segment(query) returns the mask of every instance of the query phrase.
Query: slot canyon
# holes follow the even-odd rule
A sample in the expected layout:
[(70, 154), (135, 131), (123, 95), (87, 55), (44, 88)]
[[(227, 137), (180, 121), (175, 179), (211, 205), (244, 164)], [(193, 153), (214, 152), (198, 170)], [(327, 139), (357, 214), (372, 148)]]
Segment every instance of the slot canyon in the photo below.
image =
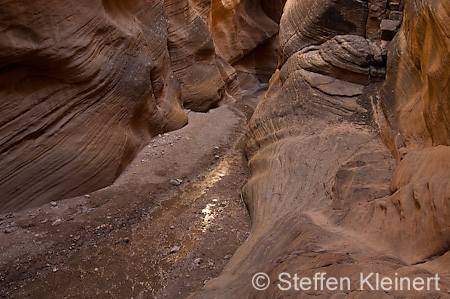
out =
[(0, 298), (450, 298), (450, 0), (48, 0), (20, 1), (0, 0)]

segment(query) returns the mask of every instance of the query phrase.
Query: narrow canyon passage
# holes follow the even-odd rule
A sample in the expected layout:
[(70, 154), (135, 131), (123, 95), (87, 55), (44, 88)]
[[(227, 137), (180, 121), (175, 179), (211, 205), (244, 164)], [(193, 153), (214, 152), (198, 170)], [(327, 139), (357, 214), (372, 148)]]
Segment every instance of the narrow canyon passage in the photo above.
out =
[[(83, 298), (181, 298), (201, 289), (208, 280), (219, 275), (240, 244), (248, 237), (250, 230), (250, 220), (239, 191), (248, 177), (247, 163), (244, 151), (244, 133), (245, 125), (255, 106), (261, 99), (265, 91), (261, 89), (239, 101), (224, 105), (205, 114), (189, 112), (190, 122), (185, 128), (154, 138), (136, 157), (127, 169), (112, 186), (92, 193), (10, 215), (1, 220), (0, 231), (10, 231), (0, 235), (0, 245), (4, 258), (0, 265), (2, 276), (2, 297), (26, 297), (45, 298), (50, 297)], [(31, 246), (25, 252), (19, 249)]]
[(235, 298), (450, 298), (450, 22), (450, 0), (46, 0), (20, 1), (0, 0), (0, 298), (155, 298), (224, 299)]

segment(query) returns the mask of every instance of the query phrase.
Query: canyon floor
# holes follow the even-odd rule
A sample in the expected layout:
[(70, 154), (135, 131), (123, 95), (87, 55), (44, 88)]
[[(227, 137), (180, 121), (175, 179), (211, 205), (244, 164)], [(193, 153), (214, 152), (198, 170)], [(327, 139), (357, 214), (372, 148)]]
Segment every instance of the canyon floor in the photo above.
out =
[(113, 185), (86, 195), (51, 203), (41, 207), (10, 214), (0, 215), (0, 248), (1, 252), (0, 273), (0, 298), (22, 297), (45, 298), (181, 298), (201, 289), (209, 279), (218, 276), (239, 245), (248, 237), (251, 228), (247, 209), (240, 196), (240, 189), (247, 179), (248, 171), (244, 148), (245, 125), (254, 108), (264, 95), (264, 90), (244, 95), (242, 100), (228, 103), (207, 113), (188, 112), (189, 124), (182, 129), (157, 136), (147, 146), (143, 148), (126, 170)]

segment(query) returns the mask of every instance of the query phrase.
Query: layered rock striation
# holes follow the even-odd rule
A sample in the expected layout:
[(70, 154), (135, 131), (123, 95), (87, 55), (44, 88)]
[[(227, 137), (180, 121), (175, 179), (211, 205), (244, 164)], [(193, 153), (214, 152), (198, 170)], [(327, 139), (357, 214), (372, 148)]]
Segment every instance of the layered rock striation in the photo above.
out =
[(26, 3), (9, 1), (2, 5), (0, 56), (1, 96), (0, 122), (1, 138), (0, 185), (1, 195), (0, 208), (3, 212), (16, 210), (75, 195), (79, 195), (110, 184), (121, 172), (137, 151), (155, 134), (179, 128), (188, 122), (182, 108), (179, 83), (170, 66), (167, 45), (167, 22), (163, 4), (158, 1), (76, 1), (50, 2), (37, 1)]
[[(399, 1), (394, 5), (389, 0), (378, 20), (379, 27), (373, 28), (375, 1), (287, 1), (280, 25), (280, 67), (273, 75), (264, 101), (259, 104), (247, 128), (249, 165), (253, 175), (242, 191), (253, 221), (252, 234), (235, 254), (221, 276), (209, 282), (201, 292), (193, 294), (191, 298), (211, 298), (248, 297), (275, 298), (301, 296), (391, 298), (401, 296), (417, 296), (418, 292), (392, 288), (388, 291), (360, 286), (361, 277), (376, 272), (382, 277), (441, 277), (439, 284), (420, 292), (420, 296), (446, 297), (450, 286), (449, 255), (450, 225), (447, 163), (448, 141), (447, 104), (450, 92), (447, 73), (450, 68), (448, 27), (450, 11), (446, 1), (408, 1), (404, 7), (403, 27), (390, 44), (382, 41), (381, 20), (404, 4)], [(282, 290), (289, 285), (280, 281), (279, 274), (284, 273), (312, 278), (319, 272), (325, 272), (327, 277), (348, 277), (352, 283), (350, 287), (332, 291), (313, 287), (307, 290), (291, 288)], [(252, 279), (257, 272), (265, 272), (271, 281), (263, 292), (252, 287)], [(391, 49), (386, 56), (386, 46)]]
[(169, 22), (168, 35), (168, 45), (171, 65), (181, 84), (184, 107), (197, 111), (205, 112), (214, 107), (217, 107), (225, 97), (225, 94), (228, 90), (232, 95), (239, 96), (239, 89), (236, 82), (236, 71), (220, 54), (216, 49), (212, 35), (206, 23), (196, 11), (194, 6), (188, 0), (166, 0), (165, 4)]
[[(299, 295), (298, 289), (280, 290), (278, 274), (285, 272), (311, 278), (318, 272), (326, 272), (328, 277), (349, 277), (353, 283), (349, 288), (333, 292), (316, 288), (300, 295), (308, 296), (398, 297), (418, 295), (413, 292), (360, 289), (360, 276), (375, 272), (387, 277), (441, 277), (440, 287), (422, 291), (421, 296), (445, 297), (450, 286), (450, 209), (448, 157), (450, 141), (449, 79), (450, 66), (449, 3), (441, 0), (388, 1), (230, 0), (172, 0), (98, 1), (66, 1), (5, 2), (0, 10), (0, 91), (2, 98), (0, 113), (0, 211), (13, 211), (85, 193), (110, 184), (121, 172), (139, 149), (155, 134), (179, 128), (188, 122), (183, 107), (203, 112), (220, 104), (228, 95), (239, 96), (236, 80), (267, 80), (275, 67), (265, 99), (257, 108), (247, 127), (247, 150), (252, 176), (243, 189), (243, 196), (252, 216), (253, 228), (251, 235), (235, 254), (221, 276), (208, 282), (202, 291), (191, 296), (197, 298), (287, 297)], [(272, 282), (263, 293), (252, 286), (252, 276), (258, 272), (266, 272)]]
[[(230, 63), (243, 57), (277, 33), (278, 25), (264, 13), (259, 2), (247, 1), (194, 1), (176, 0), (78, 1), (66, 1), (2, 2), (0, 13), (0, 92), (2, 99), (0, 106), (0, 211), (7, 212), (38, 206), (44, 203), (83, 194), (111, 184), (120, 174), (141, 147), (157, 134), (182, 127), (188, 120), (183, 107), (203, 112), (217, 106), (229, 96), (239, 98), (240, 92), (237, 82), (237, 73)], [(231, 28), (225, 27), (230, 23), (239, 24)]]

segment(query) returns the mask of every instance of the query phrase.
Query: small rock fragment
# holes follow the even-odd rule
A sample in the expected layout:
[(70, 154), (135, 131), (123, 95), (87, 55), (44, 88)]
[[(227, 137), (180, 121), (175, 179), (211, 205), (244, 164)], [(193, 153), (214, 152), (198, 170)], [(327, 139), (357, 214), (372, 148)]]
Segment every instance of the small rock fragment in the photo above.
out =
[(400, 25), (401, 25), (400, 21), (396, 20), (383, 19), (380, 25), (381, 33), (381, 40), (390, 41), (393, 39), (397, 32)]
[(170, 251), (171, 254), (174, 253), (178, 252), (181, 248), (178, 246), (174, 246)]
[(58, 218), (59, 219), (57, 219), (52, 223), (52, 227), (53, 226), (59, 225), (62, 221), (62, 220)]
[(403, 18), (403, 13), (398, 11), (391, 11), (389, 15), (389, 19), (392, 20), (396, 20), (401, 21)]
[(377, 18), (381, 16), (385, 10), (384, 8), (379, 5), (375, 4), (371, 4), (369, 7), (369, 14), (371, 18)]
[(401, 3), (399, 2), (389, 2), (389, 9), (394, 10), (400, 10)]
[(53, 207), (56, 207), (57, 206), (57, 202), (53, 201), (51, 203), (50, 201), (50, 205)]
[(180, 179), (171, 179), (170, 181), (170, 185), (171, 184), (175, 186), (178, 186), (182, 184), (183, 181)]
[(11, 233), (14, 231), (12, 228), (8, 227), (6, 228), (5, 228), (3, 232), (6, 234), (10, 234)]
[(194, 259), (193, 263), (197, 265), (203, 262), (202, 258), (198, 258)]

